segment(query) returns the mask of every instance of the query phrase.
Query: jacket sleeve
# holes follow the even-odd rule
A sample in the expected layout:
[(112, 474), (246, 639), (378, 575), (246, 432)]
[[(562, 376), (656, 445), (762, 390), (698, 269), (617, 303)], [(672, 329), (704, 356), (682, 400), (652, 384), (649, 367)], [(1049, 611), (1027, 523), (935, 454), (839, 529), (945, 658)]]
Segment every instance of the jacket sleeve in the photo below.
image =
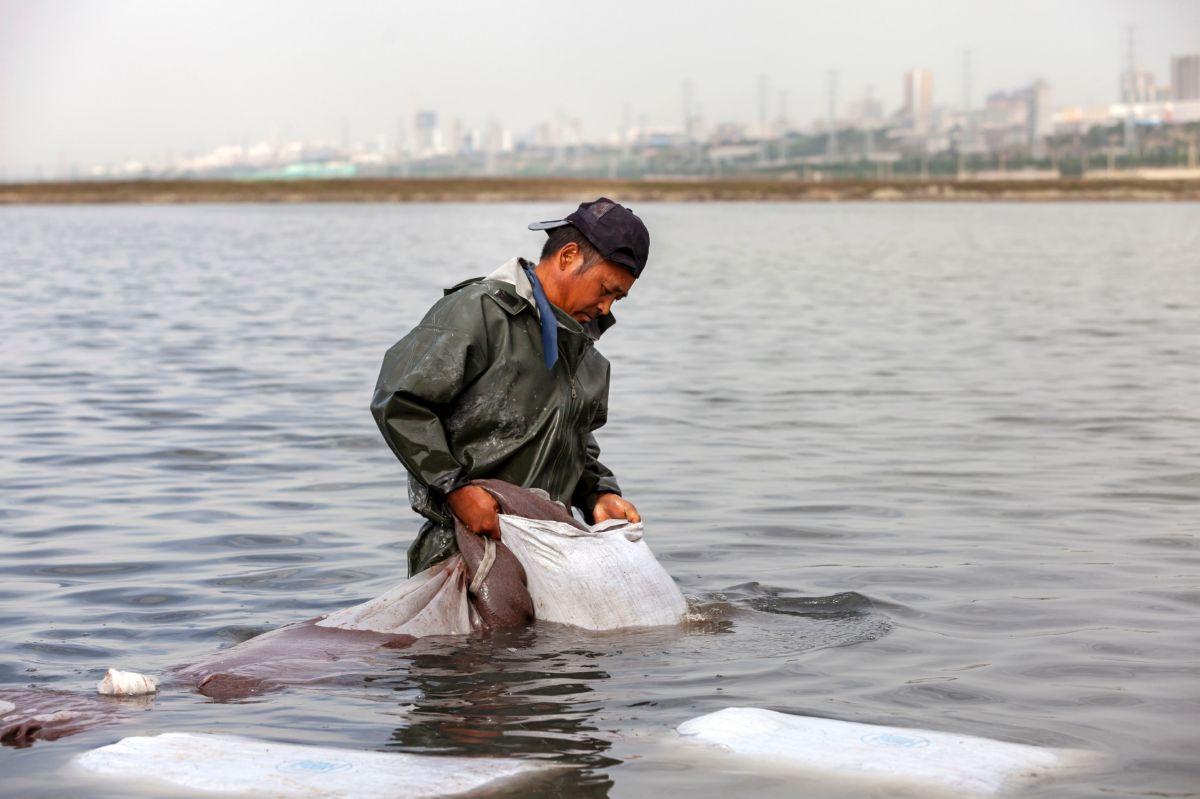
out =
[(414, 479), (436, 496), (442, 497), (468, 482), (464, 470), (450, 450), (441, 412), (487, 368), (486, 328), (478, 299), (451, 294), (438, 302), (422, 322), (388, 350), (384, 358), (371, 404), (372, 413), (387, 443)]
[(613, 472), (599, 461), (600, 448), (593, 431), (603, 426), (607, 420), (608, 396), (608, 377), (606, 373), (604, 393), (599, 401), (587, 435), (583, 471), (572, 497), (572, 504), (580, 509), (588, 523), (593, 523), (592, 510), (599, 495), (603, 493), (614, 493), (620, 495), (621, 491)]
[(578, 483), (571, 502), (582, 511), (588, 523), (592, 523), (591, 513), (599, 494), (608, 493), (622, 494), (620, 488), (612, 471), (599, 461), (600, 448), (594, 434), (588, 433), (586, 444), (586, 452), (583, 473)]

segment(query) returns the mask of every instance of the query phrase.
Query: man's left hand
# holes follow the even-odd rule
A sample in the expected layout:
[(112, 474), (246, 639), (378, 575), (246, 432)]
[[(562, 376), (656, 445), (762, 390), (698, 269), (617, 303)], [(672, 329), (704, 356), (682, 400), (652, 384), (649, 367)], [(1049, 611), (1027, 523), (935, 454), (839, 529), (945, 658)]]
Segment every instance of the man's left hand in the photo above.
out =
[(592, 513), (594, 523), (598, 524), (604, 521), (621, 518), (625, 519), (632, 523), (637, 523), (641, 521), (641, 517), (634, 505), (617, 494), (606, 493), (599, 496), (593, 508)]

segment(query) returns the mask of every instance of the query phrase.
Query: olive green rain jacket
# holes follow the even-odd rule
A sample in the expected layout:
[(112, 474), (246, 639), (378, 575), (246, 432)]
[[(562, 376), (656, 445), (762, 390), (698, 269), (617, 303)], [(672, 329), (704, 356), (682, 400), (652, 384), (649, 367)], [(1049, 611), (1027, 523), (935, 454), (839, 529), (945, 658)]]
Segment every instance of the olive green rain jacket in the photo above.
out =
[(599, 449), (592, 432), (606, 423), (610, 363), (594, 348), (594, 340), (616, 321), (609, 314), (584, 326), (556, 307), (559, 357), (552, 370), (545, 366), (538, 313), (523, 259), (512, 259), (486, 278), (474, 278), (448, 289), (420, 323), (386, 352), (370, 407), (384, 438), (408, 471), (411, 507), (428, 520), (408, 552), (410, 576), (456, 552), (452, 517), (444, 497), (477, 477), (499, 479), (524, 487), (543, 489), (555, 500), (580, 508), (588, 521), (597, 495), (621, 492), (612, 472), (598, 461)]

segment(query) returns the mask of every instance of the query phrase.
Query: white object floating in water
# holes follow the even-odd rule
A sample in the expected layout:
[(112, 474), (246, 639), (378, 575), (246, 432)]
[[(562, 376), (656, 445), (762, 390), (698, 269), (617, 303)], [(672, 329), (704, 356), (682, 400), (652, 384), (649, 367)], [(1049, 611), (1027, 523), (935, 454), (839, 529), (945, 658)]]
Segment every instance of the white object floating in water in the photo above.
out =
[(134, 672), (117, 670), (109, 668), (104, 677), (97, 685), (97, 692), (102, 695), (115, 696), (137, 696), (155, 693), (158, 689), (158, 682), (152, 677)]
[(516, 759), (433, 756), (363, 751), (281, 743), (245, 737), (213, 734), (166, 733), (150, 737), (133, 737), (77, 755), (74, 762), (90, 772), (188, 790), (279, 797), (354, 797), (360, 799), (444, 796), (479, 790), (498, 782), (554, 768)]
[(1049, 776), (1051, 772), (1083, 765), (1095, 753), (1036, 747), (950, 733), (862, 724), (822, 718), (791, 715), (757, 708), (729, 708), (686, 721), (677, 728), (681, 736), (773, 764), (839, 779), (863, 779), (919, 788), (947, 790), (958, 794), (989, 795)]

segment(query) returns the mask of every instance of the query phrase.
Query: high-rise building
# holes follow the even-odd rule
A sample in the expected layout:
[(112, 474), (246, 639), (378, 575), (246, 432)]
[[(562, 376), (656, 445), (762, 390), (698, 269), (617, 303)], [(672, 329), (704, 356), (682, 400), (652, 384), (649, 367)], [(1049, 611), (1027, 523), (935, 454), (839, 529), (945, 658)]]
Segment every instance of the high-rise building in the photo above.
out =
[(414, 153), (419, 156), (428, 156), (441, 149), (442, 142), (438, 125), (437, 111), (417, 111), (414, 118)]
[(501, 124), (495, 117), (490, 117), (483, 136), (483, 148), (485, 152), (490, 153), (500, 152), (506, 149), (504, 142), (505, 142), (506, 132)]
[(933, 90), (932, 73), (926, 69), (913, 69), (905, 73), (903, 86), (904, 92), (904, 114), (914, 132), (919, 133), (927, 133), (931, 126), (933, 103)]
[(461, 119), (457, 118), (452, 118), (449, 123), (447, 137), (447, 153), (453, 156), (459, 155), (465, 150), (464, 136), (464, 128)]
[(1042, 157), (1045, 145), (1045, 138), (1053, 134), (1053, 124), (1050, 87), (1044, 81), (1038, 80), (1029, 86), (1025, 91), (1027, 103), (1026, 124), (1026, 137), (1027, 143), (1035, 157)]
[(1157, 98), (1157, 91), (1154, 77), (1151, 72), (1141, 67), (1136, 67), (1122, 72), (1120, 79), (1120, 99), (1122, 103), (1130, 104), (1155, 102)]
[(1200, 54), (1190, 54), (1171, 57), (1171, 95), (1174, 100), (1200, 100)]
[(848, 120), (853, 124), (860, 127), (879, 124), (883, 118), (883, 104), (868, 91), (862, 98), (851, 103), (847, 111)]

